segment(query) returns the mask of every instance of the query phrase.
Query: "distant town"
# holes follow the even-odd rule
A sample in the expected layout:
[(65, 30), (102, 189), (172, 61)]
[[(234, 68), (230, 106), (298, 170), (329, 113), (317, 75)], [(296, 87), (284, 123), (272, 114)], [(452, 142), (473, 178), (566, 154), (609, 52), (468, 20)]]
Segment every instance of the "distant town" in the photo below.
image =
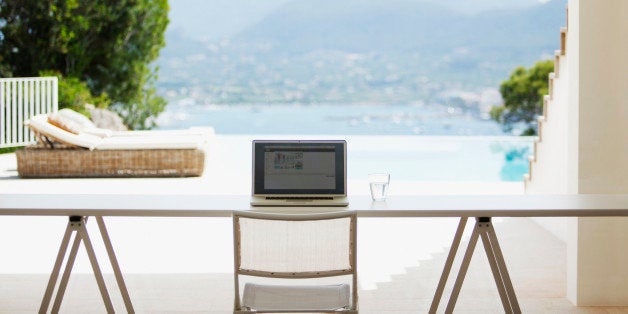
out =
[[(480, 119), (488, 119), (489, 108), (500, 103), (499, 85), (517, 65), (529, 66), (540, 59), (550, 57), (559, 40), (546, 34), (547, 24), (555, 23), (558, 29), (565, 6), (559, 0), (524, 8), (467, 15), (426, 2), (390, 2), (387, 12), (380, 12), (358, 1), (348, 2), (356, 8), (336, 8), (333, 1), (321, 7), (314, 1), (291, 1), (256, 23), (225, 39), (199, 39), (201, 30), (196, 27), (197, 37), (180, 29), (169, 30), (166, 35), (167, 44), (159, 60), (158, 92), (171, 104), (182, 102), (188, 105), (342, 104), (426, 104)], [(319, 21), (324, 16), (324, 25)]]

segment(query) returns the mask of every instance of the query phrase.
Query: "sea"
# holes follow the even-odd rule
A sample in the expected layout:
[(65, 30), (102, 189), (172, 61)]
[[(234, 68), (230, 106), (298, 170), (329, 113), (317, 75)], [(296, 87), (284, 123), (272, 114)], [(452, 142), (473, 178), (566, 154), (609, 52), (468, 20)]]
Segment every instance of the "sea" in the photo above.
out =
[(358, 104), (343, 105), (339, 104), (316, 104), (228, 105), (197, 105), (191, 100), (183, 100), (178, 102), (169, 104), (165, 112), (161, 114), (157, 121), (160, 129), (173, 129), (200, 126), (212, 126), (217, 134), (334, 134), (357, 135), (436, 135), (497, 136), (512, 135), (504, 133), (499, 125), (487, 117), (481, 118), (457, 108), (442, 106), (431, 107), (423, 104), (362, 105)]

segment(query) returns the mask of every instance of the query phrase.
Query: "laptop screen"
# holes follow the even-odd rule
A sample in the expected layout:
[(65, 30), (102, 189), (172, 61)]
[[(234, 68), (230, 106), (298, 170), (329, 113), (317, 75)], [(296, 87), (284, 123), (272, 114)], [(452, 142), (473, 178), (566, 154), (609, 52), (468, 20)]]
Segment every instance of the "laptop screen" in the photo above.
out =
[(275, 194), (330, 194), (345, 195), (346, 158), (345, 153), (346, 141), (253, 141), (254, 159), (254, 184), (253, 191), (254, 195)]

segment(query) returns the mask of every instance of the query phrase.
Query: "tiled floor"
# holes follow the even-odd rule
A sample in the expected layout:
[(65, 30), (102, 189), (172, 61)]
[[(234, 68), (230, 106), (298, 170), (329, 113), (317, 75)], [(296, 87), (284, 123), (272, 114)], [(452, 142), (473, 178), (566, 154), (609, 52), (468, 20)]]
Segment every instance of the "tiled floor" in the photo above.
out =
[[(628, 313), (628, 308), (579, 308), (572, 305), (565, 297), (565, 245), (529, 219), (512, 219), (501, 220), (495, 224), (523, 313)], [(229, 313), (232, 308), (233, 296), (233, 276), (228, 273), (201, 273), (197, 274), (126, 274), (125, 277), (135, 309), (139, 313), (173, 313), (177, 312), (218, 313)], [(446, 253), (440, 253), (428, 258), (417, 259), (413, 266), (406, 268), (405, 273), (392, 275), (390, 281), (377, 283), (375, 288), (360, 289), (360, 313), (427, 313), (444, 261)], [(482, 246), (478, 245), (456, 307), (455, 313), (499, 313), (503, 311)], [(37, 311), (47, 282), (47, 275), (37, 274), (0, 274), (0, 313), (32, 313)], [(71, 279), (61, 310), (62, 313), (93, 313), (106, 312), (92, 274), (74, 274)], [(124, 312), (123, 301), (117, 292), (113, 275), (107, 275), (107, 281), (117, 311)], [(451, 277), (444, 298), (448, 297), (453, 281)], [(442, 300), (440, 312), (444, 311), (445, 300)], [(460, 259), (460, 254), (453, 269), (456, 270)]]

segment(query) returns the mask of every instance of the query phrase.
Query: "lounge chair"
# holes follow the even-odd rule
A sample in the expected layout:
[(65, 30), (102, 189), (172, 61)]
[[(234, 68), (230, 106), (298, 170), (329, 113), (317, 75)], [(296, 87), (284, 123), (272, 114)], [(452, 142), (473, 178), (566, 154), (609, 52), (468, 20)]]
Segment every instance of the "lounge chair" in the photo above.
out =
[(114, 132), (96, 128), (88, 123), (79, 123), (75, 120), (58, 118), (61, 111), (53, 114), (34, 116), (26, 123), (36, 136), (37, 143), (16, 152), (19, 176), (25, 178), (62, 177), (174, 177), (199, 176), (203, 174), (207, 133), (199, 130), (163, 131), (132, 131)]

